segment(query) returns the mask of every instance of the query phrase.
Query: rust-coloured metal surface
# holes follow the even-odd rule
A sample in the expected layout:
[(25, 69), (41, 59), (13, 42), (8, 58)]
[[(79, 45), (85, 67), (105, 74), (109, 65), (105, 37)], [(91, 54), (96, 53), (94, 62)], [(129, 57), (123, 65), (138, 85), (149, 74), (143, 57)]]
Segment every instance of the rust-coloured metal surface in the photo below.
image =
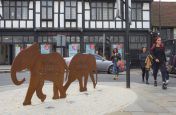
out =
[[(89, 74), (90, 76), (90, 77), (93, 83), (94, 88), (96, 87), (97, 81), (97, 75), (96, 60), (94, 56), (90, 54), (78, 54), (74, 56), (71, 61), (69, 65), (69, 72), (68, 79), (65, 85), (64, 86), (64, 90), (66, 91), (72, 82), (76, 80), (77, 79), (78, 79), (80, 87), (80, 91), (83, 92), (83, 91), (87, 91), (87, 82)], [(94, 77), (94, 73), (96, 73), (96, 81), (95, 81)], [(83, 77), (84, 75), (84, 80), (82, 79)]]
[(43, 95), (42, 89), (44, 84), (44, 80), (48, 80), (53, 82), (53, 90), (54, 94), (53, 99), (65, 98), (66, 96), (66, 94), (63, 88), (64, 76), (65, 68), (68, 73), (68, 68), (63, 58), (59, 53), (41, 54), (39, 48), (40, 48), (38, 43), (34, 43), (33, 45), (25, 49), (18, 54), (15, 58), (12, 64), (11, 69), (11, 76), (12, 80), (15, 85), (19, 85), (23, 83), (25, 80), (25, 78), (19, 81), (16, 76), (16, 72), (19, 72), (25, 69), (27, 69), (31, 72), (31, 76), (29, 85), (25, 99), (23, 103), (23, 105), (30, 105), (31, 103), (31, 99), (35, 91), (38, 97), (42, 102), (46, 99), (46, 95), (44, 93)]

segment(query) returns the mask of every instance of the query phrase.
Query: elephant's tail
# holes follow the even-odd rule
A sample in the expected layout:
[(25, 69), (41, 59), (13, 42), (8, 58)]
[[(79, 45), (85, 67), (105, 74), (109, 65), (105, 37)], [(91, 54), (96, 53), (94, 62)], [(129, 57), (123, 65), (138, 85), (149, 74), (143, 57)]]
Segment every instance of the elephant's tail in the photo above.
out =
[(67, 81), (69, 72), (69, 69), (67, 65), (65, 63), (65, 66), (66, 74), (65, 81)]
[(97, 75), (97, 69), (95, 70), (96, 76), (96, 80), (95, 84), (97, 85), (98, 78)]
[(65, 81), (67, 81), (69, 72), (70, 71), (66, 70), (66, 74)]

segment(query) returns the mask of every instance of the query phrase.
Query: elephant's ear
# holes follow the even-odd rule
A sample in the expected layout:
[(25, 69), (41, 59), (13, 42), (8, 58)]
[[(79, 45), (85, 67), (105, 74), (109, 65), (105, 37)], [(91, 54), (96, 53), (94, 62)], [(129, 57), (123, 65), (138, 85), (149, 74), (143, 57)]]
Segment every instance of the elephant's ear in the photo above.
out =
[[(35, 55), (39, 54), (40, 50), (39, 52), (39, 44), (35, 42), (36, 43), (34, 43), (25, 50), (27, 50), (26, 54), (28, 54), (31, 56), (31, 55)], [(27, 53), (27, 52), (28, 52), (29, 53)]]

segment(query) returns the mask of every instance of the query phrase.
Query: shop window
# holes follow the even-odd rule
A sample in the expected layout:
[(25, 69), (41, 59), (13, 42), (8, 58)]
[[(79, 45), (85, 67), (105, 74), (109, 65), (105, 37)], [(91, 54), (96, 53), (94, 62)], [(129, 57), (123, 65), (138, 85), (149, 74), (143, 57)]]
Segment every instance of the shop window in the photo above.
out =
[(93, 43), (89, 44), (86, 44), (86, 53), (94, 54), (95, 52), (95, 44)]
[(33, 36), (29, 36), (29, 42), (32, 43), (34, 42), (34, 37)]
[(76, 36), (76, 42), (80, 42), (80, 37), (78, 36)]
[(73, 56), (80, 52), (80, 44), (69, 44), (69, 57)]
[(75, 42), (76, 40), (75, 41), (75, 36), (71, 36), (71, 42)]
[(48, 42), (51, 42), (49, 43), (53, 42), (53, 38), (50, 36), (48, 36)]
[(66, 39), (67, 42), (70, 43), (70, 36), (67, 36)]
[(24, 42), (23, 41), (23, 36), (13, 36), (13, 42), (20, 43)]
[(42, 36), (39, 36), (38, 38), (38, 42), (41, 43), (42, 43)]
[(94, 36), (94, 40), (96, 43), (100, 41), (99, 40), (98, 36)]
[(47, 37), (48, 36), (43, 36), (43, 42), (48, 42)]
[(24, 36), (23, 39), (24, 42), (28, 42), (28, 36)]
[(119, 38), (115, 36), (114, 38), (114, 42), (119, 42)]
[(7, 43), (12, 43), (12, 36), (2, 36), (2, 42)]
[(84, 36), (84, 42), (89, 42), (89, 36)]

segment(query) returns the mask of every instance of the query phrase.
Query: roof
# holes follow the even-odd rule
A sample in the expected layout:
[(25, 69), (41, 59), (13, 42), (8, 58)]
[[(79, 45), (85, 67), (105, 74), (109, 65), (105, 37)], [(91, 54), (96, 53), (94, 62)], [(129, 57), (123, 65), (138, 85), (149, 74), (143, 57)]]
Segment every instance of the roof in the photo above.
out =
[[(160, 5), (160, 12), (161, 22), (161, 26), (168, 27), (176, 27), (176, 9), (175, 11), (176, 7), (176, 2), (161, 2)], [(159, 26), (159, 2), (152, 2), (151, 9), (151, 18), (152, 26)]]

